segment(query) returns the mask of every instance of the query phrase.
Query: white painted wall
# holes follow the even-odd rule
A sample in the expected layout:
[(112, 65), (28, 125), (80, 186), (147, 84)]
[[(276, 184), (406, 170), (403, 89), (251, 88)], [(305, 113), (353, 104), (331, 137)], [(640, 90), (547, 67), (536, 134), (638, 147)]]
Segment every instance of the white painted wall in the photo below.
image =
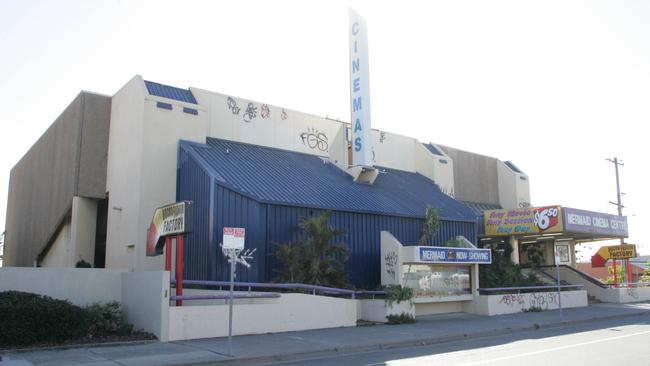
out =
[(7, 291), (11, 290), (35, 293), (52, 297), (58, 299), (68, 300), (77, 305), (84, 306), (93, 302), (99, 302), (122, 301), (122, 277), (123, 271), (117, 270), (86, 268), (50, 268), (18, 267), (2, 267), (0, 271), (0, 291)]
[[(155, 208), (176, 201), (176, 170), (179, 139), (204, 143), (209, 127), (207, 110), (200, 106), (148, 95), (141, 76), (136, 76), (114, 95), (112, 102), (108, 160), (107, 189), (109, 193), (109, 207), (107, 241), (106, 266), (112, 268), (128, 268), (128, 245), (135, 245), (135, 270), (163, 269), (163, 256), (146, 258), (146, 234)], [(157, 108), (157, 100), (172, 104), (173, 110)], [(183, 113), (183, 106), (199, 110), (198, 115)]]
[(142, 169), (142, 145), (144, 130), (144, 105), (146, 90), (141, 76), (136, 75), (113, 96), (111, 106), (111, 116), (109, 136), (107, 164), (107, 190), (109, 194), (109, 202), (107, 224), (107, 237), (105, 262), (107, 268), (127, 268), (128, 264), (126, 246), (133, 243), (136, 238), (145, 237), (145, 233), (139, 233), (137, 215), (140, 209), (140, 184)]
[(72, 246), (71, 233), (71, 224), (68, 222), (62, 227), (50, 248), (43, 259), (40, 264), (41, 267), (74, 267), (74, 264), (71, 259), (73, 256), (74, 251)]
[[(208, 135), (212, 137), (260, 145), (327, 157), (331, 154), (337, 156), (341, 154), (344, 147), (340, 144), (336, 147), (337, 151), (329, 152), (336, 136), (345, 137), (339, 134), (343, 128), (344, 123), (260, 102), (230, 96), (192, 87), (190, 89), (200, 105), (208, 109), (210, 116)], [(249, 106), (254, 110), (254, 116), (246, 113)], [(268, 107), (268, 114), (262, 112)]]
[[(540, 292), (536, 293), (516, 294), (494, 295), (485, 295), (475, 296), (473, 301), (465, 304), (464, 311), (480, 315), (486, 315), (491, 316), (496, 315), (516, 313), (535, 307), (541, 308), (543, 310), (551, 310), (559, 308), (559, 300), (557, 292)], [(581, 290), (579, 291), (565, 291), (561, 292), (563, 308), (568, 308), (583, 307), (588, 305), (587, 296), (587, 291)]]
[(75, 196), (72, 202), (71, 227), (71, 240), (74, 254), (72, 259), (71, 266), (75, 266), (78, 261), (82, 259), (91, 264), (91, 266), (94, 262), (97, 219), (97, 200)]
[(124, 272), (121, 277), (121, 288), (122, 306), (128, 321), (133, 324), (135, 329), (144, 329), (156, 335), (162, 341), (167, 341), (169, 336), (168, 332), (169, 328), (169, 314), (170, 278), (170, 273), (166, 271), (144, 271), (142, 272)]
[(385, 323), (388, 315), (399, 315), (405, 313), (415, 317), (416, 315), (416, 306), (410, 301), (403, 301), (399, 303), (395, 302), (389, 305), (385, 300), (374, 300), (368, 299), (366, 300), (358, 300), (357, 315), (358, 319), (362, 320)]
[[(242, 304), (234, 307), (233, 316), (233, 335), (260, 334), (271, 332), (280, 332), (350, 326), (355, 326), (357, 318), (357, 300), (335, 298), (322, 296), (301, 294), (282, 294), (282, 297), (273, 300), (273, 303), (257, 304)], [(169, 341), (228, 336), (228, 305), (208, 305), (206, 306), (193, 306), (169, 307)]]
[(504, 162), (497, 160), (497, 171), (499, 195), (499, 203), (504, 209), (512, 208), (527, 207), (531, 205), (530, 196), (529, 179), (527, 175), (515, 172), (508, 167)]
[(432, 153), (422, 144), (419, 141), (415, 140), (414, 150), (415, 160), (415, 167), (416, 171), (434, 181), (444, 193), (453, 197), (454, 191), (453, 160), (448, 156), (442, 152), (443, 150), (439, 148), (437, 149), (444, 155), (436, 155)]

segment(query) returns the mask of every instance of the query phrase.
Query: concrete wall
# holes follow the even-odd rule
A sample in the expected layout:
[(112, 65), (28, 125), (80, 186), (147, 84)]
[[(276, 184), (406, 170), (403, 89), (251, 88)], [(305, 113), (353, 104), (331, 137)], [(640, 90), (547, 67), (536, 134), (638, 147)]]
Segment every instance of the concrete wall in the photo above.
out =
[[(208, 135), (212, 137), (278, 148), (327, 157), (341, 154), (343, 149), (348, 147), (338, 144), (337, 151), (330, 153), (330, 148), (335, 137), (344, 138), (344, 134), (339, 133), (345, 128), (343, 123), (269, 104), (225, 95), (197, 88), (190, 88), (199, 104), (210, 111), (210, 118)], [(252, 113), (247, 114), (250, 105)]]
[(73, 267), (72, 259), (74, 250), (72, 246), (71, 233), (71, 223), (66, 222), (57, 234), (52, 244), (40, 264), (43, 267)]
[(55, 236), (71, 210), (73, 197), (78, 195), (86, 197), (103, 198), (105, 194), (106, 171), (105, 166), (111, 98), (86, 92), (82, 92), (62, 113), (14, 167), (10, 174), (9, 191), (6, 220), (5, 266), (32, 266), (39, 255), (46, 247), (54, 242)]
[(71, 231), (71, 242), (73, 249), (73, 254), (71, 266), (75, 266), (79, 260), (84, 260), (90, 264), (94, 263), (96, 231), (97, 223), (97, 201), (89, 198), (74, 197), (72, 206)]
[[(204, 143), (208, 127), (208, 113), (199, 106), (168, 99), (148, 95), (144, 82), (140, 76), (136, 76), (114, 95), (112, 104), (108, 161), (107, 189), (109, 193), (109, 205), (106, 254), (106, 266), (112, 268), (127, 268), (129, 264), (128, 255), (128, 245), (135, 245), (135, 270), (162, 269), (163, 263), (162, 257), (146, 257), (146, 234), (155, 208), (176, 201), (176, 166), (178, 150), (178, 143), (180, 139)], [(157, 101), (172, 104), (173, 110), (158, 108)], [(199, 110), (198, 115), (183, 113), (183, 106)]]
[(170, 273), (166, 271), (145, 271), (143, 272), (123, 272), (121, 279), (121, 288), (122, 306), (128, 321), (132, 323), (135, 329), (144, 329), (154, 334), (162, 341), (168, 341), (169, 319)]
[(529, 181), (528, 176), (524, 174), (515, 172), (504, 163), (500, 161), (497, 161), (497, 165), (499, 200), (500, 205), (504, 208), (518, 208), (531, 206), (530, 196)]
[[(557, 292), (538, 292), (536, 293), (493, 295), (484, 295), (476, 296), (472, 302), (468, 302), (465, 306), (465, 311), (474, 314), (491, 316), (496, 315), (516, 313), (533, 308), (540, 308), (543, 310), (551, 310), (559, 308), (559, 298)], [(561, 291), (562, 298), (561, 302), (563, 308), (583, 307), (588, 305), (587, 296), (587, 291), (582, 290), (580, 291)]]
[[(339, 327), (356, 325), (357, 315), (357, 300), (300, 294), (283, 294), (280, 298), (276, 299), (270, 304), (242, 304), (235, 307), (233, 313), (233, 335), (256, 334)], [(189, 339), (219, 337), (228, 336), (228, 305), (209, 305), (207, 306), (193, 306), (171, 307), (169, 311), (169, 341)]]
[(357, 313), (357, 319), (376, 322), (380, 322), (384, 323), (387, 322), (387, 315), (393, 315), (408, 314), (415, 318), (416, 314), (416, 306), (410, 301), (394, 302), (392, 304), (388, 305), (385, 300), (358, 300)]
[(122, 277), (123, 271), (102, 269), (84, 268), (37, 268), (3, 267), (0, 271), (0, 291), (6, 291), (13, 290), (40, 294), (59, 299), (66, 299), (77, 305), (82, 306), (95, 302), (122, 301)]
[(453, 160), (454, 188), (454, 194), (455, 198), (463, 201), (492, 204), (499, 204), (499, 185), (497, 169), (498, 160), (494, 158), (465, 151), (441, 145), (437, 145)]

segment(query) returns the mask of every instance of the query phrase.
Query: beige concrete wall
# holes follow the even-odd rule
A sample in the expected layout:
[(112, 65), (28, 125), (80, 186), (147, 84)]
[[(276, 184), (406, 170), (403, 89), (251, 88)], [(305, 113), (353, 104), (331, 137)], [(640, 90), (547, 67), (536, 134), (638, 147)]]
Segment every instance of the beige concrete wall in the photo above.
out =
[(58, 299), (68, 300), (77, 305), (82, 306), (95, 302), (122, 301), (122, 271), (114, 270), (87, 268), (37, 268), (3, 267), (0, 271), (0, 291), (7, 291), (11, 290), (27, 292), (45, 295)]
[(72, 202), (71, 233), (71, 241), (73, 252), (73, 256), (71, 266), (75, 266), (77, 262), (82, 259), (91, 264), (94, 264), (95, 246), (95, 238), (97, 222), (97, 201), (89, 198), (74, 197)]
[(527, 175), (515, 172), (504, 163), (501, 161), (497, 161), (499, 201), (500, 205), (504, 208), (514, 208), (527, 207), (531, 206), (529, 183), (529, 179)]
[(105, 264), (107, 268), (127, 268), (128, 262), (126, 251), (126, 246), (145, 237), (145, 233), (139, 233), (137, 215), (140, 209), (141, 191), (142, 157), (144, 126), (144, 105), (146, 90), (141, 76), (135, 76), (113, 96), (111, 108), (110, 138), (108, 147), (107, 170), (107, 190), (109, 194), (107, 225), (107, 238)]
[(495, 204), (499, 204), (499, 185), (497, 169), (497, 159), (490, 157), (457, 149), (442, 145), (438, 145), (453, 161), (454, 191), (455, 198), (460, 200), (480, 203)]
[[(162, 256), (154, 257), (146, 257), (146, 234), (155, 208), (176, 201), (176, 167), (179, 139), (205, 143), (209, 119), (207, 111), (199, 106), (148, 95), (142, 77), (136, 76), (113, 97), (108, 162), (108, 178), (109, 204), (106, 265), (112, 268), (129, 268), (128, 245), (135, 245), (135, 270), (150, 270), (162, 269), (163, 263)], [(156, 106), (159, 100), (173, 105), (173, 110), (162, 109)], [(183, 113), (183, 106), (199, 110), (198, 115)]]
[(415, 305), (411, 301), (393, 302), (391, 304), (387, 304), (385, 300), (369, 300), (358, 300), (357, 313), (357, 319), (369, 321), (385, 323), (388, 315), (395, 315), (408, 314), (415, 318)]
[(464, 306), (465, 301), (457, 301), (453, 302), (441, 302), (419, 303), (415, 303), (415, 312), (416, 316), (430, 315), (450, 313), (454, 313), (463, 312)]
[[(357, 300), (335, 298), (322, 296), (301, 294), (283, 294), (280, 298), (274, 300), (273, 304), (243, 304), (235, 306), (233, 312), (233, 335), (257, 334), (328, 328), (355, 326), (357, 319)], [(220, 337), (227, 336), (228, 330), (228, 305), (210, 305), (206, 306), (193, 306), (169, 307), (169, 341), (190, 339)]]
[(104, 198), (106, 173), (105, 165), (107, 145), (110, 104), (110, 97), (85, 92), (81, 92), (43, 134), (12, 169), (10, 175), (8, 202), (5, 227), (6, 233), (4, 266), (32, 266), (48, 245), (52, 244), (58, 231), (70, 214), (73, 196)]
[(121, 290), (122, 306), (128, 321), (132, 323), (135, 329), (144, 329), (154, 334), (162, 341), (167, 341), (169, 338), (169, 307), (170, 285), (170, 273), (166, 271), (144, 271), (142, 272), (123, 272), (121, 279)]
[[(484, 295), (476, 296), (471, 303), (466, 305), (465, 310), (470, 313), (489, 316), (516, 313), (533, 308), (540, 308), (543, 310), (551, 310), (559, 308), (559, 297), (557, 292), (538, 292), (536, 293), (493, 295)], [(587, 291), (581, 290), (577, 291), (561, 291), (562, 298), (561, 302), (563, 308), (571, 308), (588, 306)]]
[(71, 224), (68, 222), (63, 225), (57, 235), (49, 249), (46, 253), (40, 264), (41, 267), (73, 267), (72, 258), (74, 258), (74, 250), (72, 245), (71, 232)]
[[(344, 127), (343, 123), (265, 103), (217, 93), (197, 88), (190, 88), (200, 106), (209, 110), (210, 119), (208, 135), (212, 137), (278, 148), (327, 157), (331, 154), (330, 149), (337, 135), (345, 137), (339, 134)], [(337, 151), (332, 151), (334, 157), (341, 154), (344, 147), (338, 144)], [(254, 114), (246, 114), (249, 104), (255, 110)]]

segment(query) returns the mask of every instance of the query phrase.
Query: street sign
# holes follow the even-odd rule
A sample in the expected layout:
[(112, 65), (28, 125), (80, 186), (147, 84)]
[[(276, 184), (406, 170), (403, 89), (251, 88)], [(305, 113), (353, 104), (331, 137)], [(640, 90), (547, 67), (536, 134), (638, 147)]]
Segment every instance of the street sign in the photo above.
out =
[(146, 253), (147, 256), (156, 256), (162, 254), (166, 236), (182, 235), (191, 231), (192, 217), (192, 201), (181, 201), (164, 206), (156, 209), (153, 216), (150, 226), (147, 232)]
[(604, 246), (600, 248), (597, 252), (591, 259), (592, 267), (604, 267), (606, 262), (610, 259), (626, 259), (633, 258), (637, 257), (636, 246), (631, 244), (622, 244), (624, 245), (608, 246)]
[(242, 250), (244, 249), (245, 235), (245, 228), (223, 227), (223, 249), (235, 249)]

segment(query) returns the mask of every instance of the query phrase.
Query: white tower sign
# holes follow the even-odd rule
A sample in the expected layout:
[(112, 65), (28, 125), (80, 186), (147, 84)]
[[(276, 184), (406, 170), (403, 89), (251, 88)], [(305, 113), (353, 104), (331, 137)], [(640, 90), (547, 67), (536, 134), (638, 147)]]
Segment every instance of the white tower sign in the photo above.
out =
[(371, 125), (369, 75), (367, 29), (365, 20), (358, 14), (350, 8), (349, 36), (350, 34), (350, 87), (351, 109), (352, 151), (352, 165), (357, 166), (372, 167), (373, 163), (372, 150), (372, 136)]

